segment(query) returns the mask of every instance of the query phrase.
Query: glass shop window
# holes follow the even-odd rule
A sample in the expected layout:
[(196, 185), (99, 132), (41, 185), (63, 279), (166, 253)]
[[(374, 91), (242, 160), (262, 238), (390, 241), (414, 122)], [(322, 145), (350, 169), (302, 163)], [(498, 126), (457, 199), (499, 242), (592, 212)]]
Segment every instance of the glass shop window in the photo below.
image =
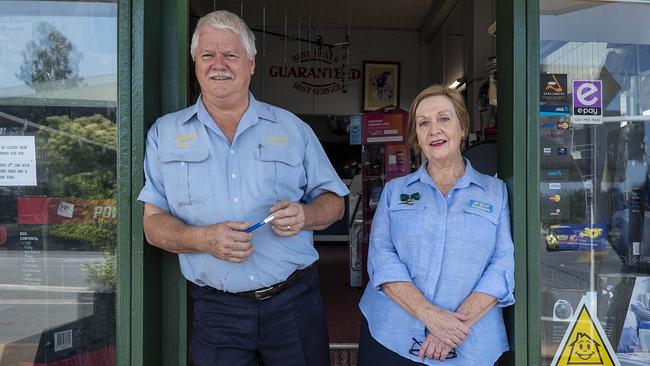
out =
[(637, 2), (553, 1), (541, 0), (540, 5), (540, 90), (539, 133), (540, 179), (539, 194), (541, 217), (539, 238), (541, 307), (541, 364), (612, 364), (615, 358), (623, 365), (650, 365), (650, 179), (648, 167), (650, 160), (650, 25), (650, 4)]
[(116, 219), (116, 118), (117, 84), (117, 2), (3, 1), (0, 5), (0, 366), (53, 365), (115, 365)]

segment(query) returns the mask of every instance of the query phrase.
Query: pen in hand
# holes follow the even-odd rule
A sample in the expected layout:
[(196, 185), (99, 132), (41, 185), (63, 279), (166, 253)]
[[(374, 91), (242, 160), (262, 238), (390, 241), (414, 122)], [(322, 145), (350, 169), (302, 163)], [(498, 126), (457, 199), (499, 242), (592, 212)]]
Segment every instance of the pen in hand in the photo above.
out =
[(275, 219), (275, 216), (273, 215), (269, 215), (263, 220), (253, 225), (244, 231), (247, 233), (253, 232), (253, 231), (270, 222)]

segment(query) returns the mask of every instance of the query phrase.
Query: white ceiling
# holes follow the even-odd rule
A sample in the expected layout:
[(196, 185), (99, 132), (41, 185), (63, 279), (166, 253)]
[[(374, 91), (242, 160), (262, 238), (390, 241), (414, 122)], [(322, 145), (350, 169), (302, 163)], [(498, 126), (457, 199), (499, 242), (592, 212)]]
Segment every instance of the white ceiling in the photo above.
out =
[[(310, 18), (312, 30), (323, 28), (367, 28), (421, 30), (430, 12), (436, 10), (446, 12), (445, 7), (451, 6), (459, 0), (322, 0), (318, 1), (296, 0), (190, 0), (190, 14), (197, 18), (215, 9), (223, 9), (231, 11), (241, 16), (243, 9), (243, 18), (251, 28), (261, 29), (265, 26), (272, 29), (284, 29), (285, 17), (288, 31), (297, 32), (298, 26), (305, 32), (309, 27)], [(618, 1), (600, 0), (540, 0), (540, 14), (545, 15), (559, 15)], [(620, 2), (636, 2), (633, 0), (621, 0)]]
[(251, 28), (263, 29), (264, 23), (264, 8), (266, 13), (266, 28), (284, 29), (286, 13), (287, 28), (296, 34), (299, 24), (302, 31), (306, 33), (309, 26), (310, 17), (312, 30), (322, 28), (371, 28), (394, 29), (419, 29), (432, 3), (447, 0), (323, 0), (319, 1), (287, 0), (191, 0), (190, 4), (190, 14), (199, 17), (215, 9), (225, 9), (240, 15), (243, 7), (243, 18)]

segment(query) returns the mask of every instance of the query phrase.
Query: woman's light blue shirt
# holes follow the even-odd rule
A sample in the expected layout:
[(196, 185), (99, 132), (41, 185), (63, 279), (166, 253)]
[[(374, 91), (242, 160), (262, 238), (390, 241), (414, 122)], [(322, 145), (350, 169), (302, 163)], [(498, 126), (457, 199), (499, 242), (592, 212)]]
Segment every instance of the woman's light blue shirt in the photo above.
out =
[[(509, 349), (501, 308), (514, 304), (514, 250), (511, 235), (507, 189), (502, 180), (478, 173), (466, 159), (466, 171), (447, 196), (443, 196), (427, 173), (425, 164), (412, 174), (392, 180), (385, 187), (372, 224), (368, 262), (369, 283), (361, 300), (360, 307), (369, 324), (372, 336), (384, 346), (406, 358), (432, 365), (440, 363), (434, 360), (422, 360), (408, 353), (413, 343), (412, 338), (422, 341), (425, 337), (425, 326), (382, 292), (380, 284), (397, 281), (412, 282), (432, 304), (454, 312), (473, 291), (485, 293), (497, 298), (497, 305), (472, 327), (470, 333), (456, 350), (458, 358), (445, 360), (444, 365), (493, 365), (500, 355)], [(420, 199), (410, 204), (404, 203), (403, 195), (412, 195), (419, 192)]]

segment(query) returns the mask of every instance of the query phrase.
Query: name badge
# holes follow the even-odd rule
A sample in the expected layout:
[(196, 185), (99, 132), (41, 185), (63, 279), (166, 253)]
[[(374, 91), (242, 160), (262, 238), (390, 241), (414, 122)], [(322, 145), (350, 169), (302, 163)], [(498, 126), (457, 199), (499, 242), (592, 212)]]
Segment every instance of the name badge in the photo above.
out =
[(469, 207), (479, 209), (489, 213), (493, 212), (493, 207), (491, 204), (475, 200), (470, 200), (469, 203)]

